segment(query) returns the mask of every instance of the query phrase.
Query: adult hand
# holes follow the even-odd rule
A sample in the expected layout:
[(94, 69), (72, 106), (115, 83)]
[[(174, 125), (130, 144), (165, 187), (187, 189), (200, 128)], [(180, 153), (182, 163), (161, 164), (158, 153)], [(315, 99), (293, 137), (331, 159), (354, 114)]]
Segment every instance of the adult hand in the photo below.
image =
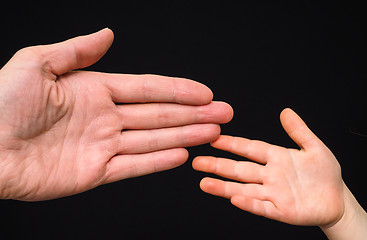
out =
[(113, 34), (111, 30), (105, 29), (96, 33), (71, 39), (57, 44), (29, 47), (18, 51), (13, 57), (0, 71), (0, 198), (7, 198), (30, 201), (50, 199), (79, 193), (103, 184), (111, 182), (173, 168), (185, 162), (189, 154), (183, 147), (201, 144), (214, 140), (218, 137), (220, 129), (218, 124), (230, 121), (233, 114), (231, 107), (227, 104), (219, 102), (212, 102), (212, 92), (206, 86), (190, 80), (151, 75), (135, 75), (113, 74), (72, 70), (89, 66), (98, 61), (112, 44)]

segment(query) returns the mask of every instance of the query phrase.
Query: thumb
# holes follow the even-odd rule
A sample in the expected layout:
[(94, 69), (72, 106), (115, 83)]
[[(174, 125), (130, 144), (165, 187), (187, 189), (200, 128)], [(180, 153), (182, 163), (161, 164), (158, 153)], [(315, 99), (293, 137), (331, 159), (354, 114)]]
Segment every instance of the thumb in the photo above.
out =
[(111, 45), (114, 37), (113, 33), (110, 29), (106, 28), (95, 33), (83, 36), (79, 36), (62, 42), (48, 45), (42, 45), (23, 49), (14, 57), (22, 61), (27, 61), (31, 59), (33, 62), (36, 58), (37, 63), (41, 65), (43, 70), (56, 75), (61, 75), (73, 70), (86, 67), (91, 65), (98, 61), (107, 51)]
[(309, 129), (305, 123), (294, 111), (289, 108), (286, 108), (281, 112), (280, 117), (281, 122), (284, 129), (292, 140), (301, 148), (304, 149), (310, 148), (320, 144), (321, 140)]
[(65, 41), (47, 46), (44, 47), (51, 53), (47, 57), (50, 64), (52, 74), (60, 75), (72, 70), (89, 66), (93, 64), (99, 60), (107, 51), (111, 45), (114, 37), (113, 33), (110, 29), (106, 28), (95, 33), (83, 36), (76, 37)]

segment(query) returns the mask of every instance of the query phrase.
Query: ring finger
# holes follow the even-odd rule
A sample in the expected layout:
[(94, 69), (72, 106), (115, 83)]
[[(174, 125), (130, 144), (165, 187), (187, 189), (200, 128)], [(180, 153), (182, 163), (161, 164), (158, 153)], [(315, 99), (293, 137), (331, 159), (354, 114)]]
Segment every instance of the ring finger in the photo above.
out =
[(128, 130), (121, 133), (119, 145), (117, 154), (130, 154), (145, 153), (174, 148), (186, 147), (203, 144), (215, 140), (220, 133), (220, 127), (216, 124), (195, 124), (186, 126), (178, 127), (147, 130)]

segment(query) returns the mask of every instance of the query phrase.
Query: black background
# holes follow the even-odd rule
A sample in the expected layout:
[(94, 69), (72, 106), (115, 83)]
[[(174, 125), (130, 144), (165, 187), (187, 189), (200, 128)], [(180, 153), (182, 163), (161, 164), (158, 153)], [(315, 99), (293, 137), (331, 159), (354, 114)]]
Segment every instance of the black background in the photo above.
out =
[[(28, 46), (58, 42), (78, 35), (87, 34), (109, 26), (115, 33), (115, 41), (108, 53), (99, 62), (88, 69), (97, 71), (127, 73), (149, 73), (190, 78), (206, 84), (213, 90), (215, 100), (226, 101), (233, 106), (235, 113), (233, 121), (222, 127), (222, 133), (258, 139), (288, 147), (296, 147), (282, 129), (279, 120), (279, 112), (286, 107), (290, 107), (300, 114), (309, 126), (332, 150), (342, 166), (344, 180), (364, 208), (367, 208), (364, 165), (367, 159), (364, 153), (367, 143), (366, 119), (363, 114), (366, 110), (365, 26), (363, 20), (366, 9), (364, 5), (351, 1), (315, 1), (244, 1), (240, 4), (234, 4), (229, 1), (168, 1), (164, 2), (120, 1), (111, 2), (105, 1), (67, 4), (63, 2), (50, 2), (46, 5), (37, 5), (32, 0), (1, 7), (0, 63), (2, 67), (18, 49)], [(204, 146), (189, 148), (190, 157), (187, 163), (176, 169), (106, 185), (79, 195), (43, 202), (27, 203), (9, 200), (0, 200), (0, 239), (150, 239), (155, 238), (177, 239), (197, 236), (201, 239), (231, 238), (254, 239), (327, 239), (317, 227), (306, 227), (292, 226), (247, 213), (232, 206), (228, 200), (201, 193), (198, 185), (201, 178), (210, 175), (194, 171), (191, 166), (192, 159), (198, 155), (214, 155), (241, 158)]]

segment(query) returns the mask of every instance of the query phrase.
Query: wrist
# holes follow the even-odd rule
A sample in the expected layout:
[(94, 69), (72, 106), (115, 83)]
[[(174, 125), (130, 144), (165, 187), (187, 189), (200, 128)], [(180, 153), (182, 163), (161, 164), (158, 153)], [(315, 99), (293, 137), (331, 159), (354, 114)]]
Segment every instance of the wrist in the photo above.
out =
[(332, 224), (325, 226), (320, 226), (320, 227), (327, 237), (331, 240), (339, 240), (350, 239), (357, 240), (362, 239), (367, 239), (367, 214), (355, 198), (346, 185), (343, 182), (344, 188), (343, 187), (344, 203), (344, 212), (342, 216), (339, 220)]

